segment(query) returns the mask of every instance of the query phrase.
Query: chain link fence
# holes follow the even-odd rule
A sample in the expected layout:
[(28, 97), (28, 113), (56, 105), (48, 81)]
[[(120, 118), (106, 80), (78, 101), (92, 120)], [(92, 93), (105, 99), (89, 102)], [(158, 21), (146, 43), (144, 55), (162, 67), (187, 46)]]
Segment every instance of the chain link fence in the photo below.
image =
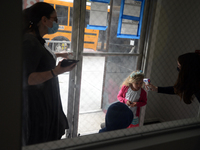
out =
[[(156, 131), (161, 131), (167, 129), (181, 127), (188, 125), (199, 124), (199, 103), (196, 98), (191, 105), (186, 105), (178, 96), (174, 95), (159, 94), (151, 91), (147, 91), (147, 104), (141, 108), (140, 122), (138, 127), (114, 131), (115, 132), (98, 133), (105, 121), (105, 116), (109, 106), (113, 103), (118, 101), (117, 96), (120, 90), (120, 86), (125, 79), (133, 70), (142, 69), (146, 78), (150, 78), (152, 84), (159, 86), (170, 86), (174, 85), (178, 74), (176, 70), (177, 62), (177, 58), (179, 55), (199, 47), (198, 43), (190, 42), (192, 38), (199, 37), (195, 30), (189, 31), (185, 28), (189, 21), (185, 22), (185, 17), (189, 20), (194, 20), (195, 16), (199, 11), (190, 9), (195, 6), (191, 4), (186, 6), (187, 2), (173, 1), (168, 1), (164, 0), (160, 1), (124, 0), (110, 0), (106, 7), (106, 11), (96, 12), (96, 16), (90, 13), (92, 4), (97, 2), (85, 1), (86, 5), (85, 13), (84, 42), (76, 45), (83, 44), (83, 49), (76, 50), (72, 48), (72, 36), (73, 32), (79, 32), (79, 28), (72, 28), (73, 17), (74, 15), (73, 6), (73, 1), (63, 1), (62, 3), (56, 0), (44, 0), (57, 8), (62, 6), (64, 8), (57, 10), (60, 18), (62, 18), (62, 14), (68, 15), (63, 18), (71, 22), (63, 21), (58, 32), (55, 36), (46, 36), (45, 39), (50, 49), (54, 52), (73, 52), (73, 59), (81, 58), (80, 65), (75, 72), (72, 72), (75, 76), (75, 80), (80, 80), (79, 85), (70, 86), (72, 81), (70, 76), (71, 72), (60, 75), (59, 76), (59, 83), (63, 109), (67, 117), (72, 118), (70, 122), (70, 130), (58, 141), (54, 141), (47, 143), (41, 143), (37, 145), (27, 146), (23, 147), (23, 150), (69, 149), (75, 145), (83, 145), (89, 143), (107, 140), (126, 136), (139, 135)], [(141, 10), (141, 3), (145, 3), (141, 31), (139, 38), (118, 37), (119, 19), (123, 4), (127, 7), (135, 8), (134, 12), (138, 18)], [(92, 23), (90, 19), (96, 20), (101, 23), (106, 21), (105, 27), (103, 24), (99, 26), (107, 29), (97, 29), (98, 24), (95, 24), (96, 29), (87, 28), (87, 25)], [(68, 92), (71, 87), (79, 91), (80, 95), (73, 95), (75, 99), (71, 99)], [(126, 20), (123, 26), (123, 32), (133, 31), (132, 30)], [(139, 28), (138, 21), (136, 17), (137, 22), (133, 21), (133, 26)], [(199, 23), (190, 24), (193, 28), (197, 29)], [(59, 37), (56, 41), (56, 36), (63, 36), (63, 41)], [(136, 5), (135, 6), (134, 2), (142, 2)], [(99, 13), (105, 16), (100, 18)], [(191, 10), (190, 15), (187, 10)], [(188, 36), (183, 38), (183, 34)]]

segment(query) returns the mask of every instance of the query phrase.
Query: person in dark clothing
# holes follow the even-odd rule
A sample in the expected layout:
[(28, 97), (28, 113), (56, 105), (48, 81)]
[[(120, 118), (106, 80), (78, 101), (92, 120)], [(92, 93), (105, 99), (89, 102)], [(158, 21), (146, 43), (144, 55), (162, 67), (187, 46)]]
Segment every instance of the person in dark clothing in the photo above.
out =
[(24, 20), (23, 29), (24, 33), (23, 38), (23, 123), (22, 125), (23, 145), (28, 145), (51, 141), (55, 140), (59, 140), (65, 132), (65, 130), (69, 128), (67, 119), (63, 111), (61, 101), (60, 95), (59, 84), (57, 75), (61, 74), (65, 72), (70, 71), (75, 67), (75, 63), (67, 67), (60, 67), (61, 63), (60, 61), (56, 67), (56, 55), (49, 50), (45, 45), (45, 41), (42, 37), (46, 34), (52, 34), (57, 32), (58, 28), (57, 19), (57, 15), (55, 10), (50, 4), (43, 2), (39, 2), (24, 10), (23, 13)]
[(159, 87), (155, 86), (152, 84), (148, 85), (151, 91), (155, 91), (159, 93), (172, 94), (176, 94), (187, 104), (191, 104), (193, 100), (193, 96), (194, 94), (199, 102), (200, 102), (200, 56), (197, 50), (195, 53), (187, 53), (179, 56), (177, 61), (178, 65), (177, 69), (179, 72), (177, 80), (174, 86), (164, 87)]
[(133, 119), (133, 114), (131, 110), (130, 110), (126, 104), (120, 102), (116, 102), (112, 104), (111, 104), (108, 109), (106, 114), (105, 121), (105, 127), (99, 130), (99, 133), (110, 131), (121, 129), (124, 129), (128, 127), (131, 123)]

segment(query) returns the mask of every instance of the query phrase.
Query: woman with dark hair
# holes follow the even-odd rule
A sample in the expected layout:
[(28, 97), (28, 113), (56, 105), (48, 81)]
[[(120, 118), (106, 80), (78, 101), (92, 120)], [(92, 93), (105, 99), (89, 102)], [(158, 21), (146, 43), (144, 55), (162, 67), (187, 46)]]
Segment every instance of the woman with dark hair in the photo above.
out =
[(195, 53), (187, 53), (179, 56), (177, 61), (178, 65), (177, 69), (179, 72), (177, 80), (174, 86), (166, 87), (159, 87), (155, 86), (152, 84), (147, 85), (151, 91), (156, 91), (159, 93), (172, 94), (176, 94), (187, 104), (191, 104), (194, 98), (193, 96), (194, 94), (200, 103), (200, 56), (197, 52)]
[(23, 37), (23, 54), (24, 52), (23, 61), (23, 94), (24, 98), (23, 103), (23, 145), (27, 145), (34, 144), (56, 140), (59, 140), (65, 132), (65, 130), (69, 128), (67, 119), (63, 111), (61, 102), (59, 86), (58, 79), (57, 75), (61, 74), (65, 72), (70, 71), (75, 67), (75, 64), (65, 67), (61, 67), (61, 63), (60, 61), (56, 67), (56, 55), (49, 50), (45, 45), (45, 41), (42, 37), (46, 34), (51, 34), (57, 32), (58, 28), (57, 15), (55, 10), (49, 3), (39, 2), (24, 10), (23, 13), (24, 20), (23, 29), (24, 34)]

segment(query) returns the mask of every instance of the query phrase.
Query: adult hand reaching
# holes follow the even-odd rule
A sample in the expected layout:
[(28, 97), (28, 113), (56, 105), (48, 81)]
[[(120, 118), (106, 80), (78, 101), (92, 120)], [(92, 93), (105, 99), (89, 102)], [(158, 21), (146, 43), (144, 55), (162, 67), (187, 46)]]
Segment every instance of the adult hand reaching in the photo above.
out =
[(145, 87), (148, 91), (149, 88), (150, 91), (154, 91), (158, 92), (158, 87), (153, 85), (154, 84), (147, 84), (149, 85), (145, 85)]
[(58, 57), (66, 58), (67, 59), (71, 59), (73, 56), (73, 52), (68, 52), (64, 51), (66, 52), (55, 52), (55, 55)]

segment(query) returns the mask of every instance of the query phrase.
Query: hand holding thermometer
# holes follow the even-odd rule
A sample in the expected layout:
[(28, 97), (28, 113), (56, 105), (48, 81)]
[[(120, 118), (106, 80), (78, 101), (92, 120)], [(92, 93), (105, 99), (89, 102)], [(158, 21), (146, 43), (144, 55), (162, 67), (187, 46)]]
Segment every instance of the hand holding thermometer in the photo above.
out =
[(66, 67), (73, 64), (74, 63), (76, 63), (80, 60), (67, 59), (63, 59), (61, 63), (61, 67)]
[(150, 84), (150, 79), (146, 78), (144, 78), (143, 81), (148, 89), (149, 92), (150, 90), (151, 89), (147, 86)]

